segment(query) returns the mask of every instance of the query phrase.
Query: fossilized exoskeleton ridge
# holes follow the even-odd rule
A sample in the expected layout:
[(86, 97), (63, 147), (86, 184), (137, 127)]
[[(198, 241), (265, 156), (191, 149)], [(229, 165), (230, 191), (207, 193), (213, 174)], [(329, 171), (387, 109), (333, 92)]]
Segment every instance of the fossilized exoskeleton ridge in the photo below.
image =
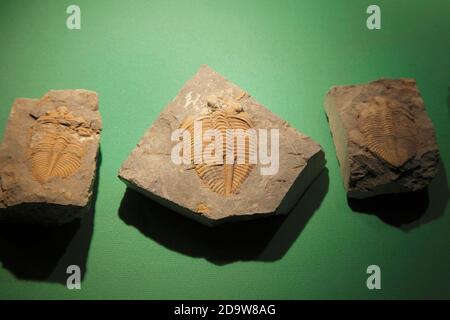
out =
[[(231, 136), (231, 132), (238, 130), (245, 132), (253, 127), (249, 114), (244, 111), (238, 100), (242, 99), (242, 95), (235, 99), (229, 100), (213, 95), (207, 97), (206, 102), (208, 110), (208, 114), (197, 119), (189, 117), (182, 123), (181, 128), (189, 131), (191, 142), (191, 161), (197, 174), (204, 184), (209, 187), (212, 191), (224, 196), (229, 196), (238, 192), (239, 188), (244, 182), (254, 167), (254, 164), (250, 163), (250, 154), (255, 151), (255, 146), (252, 140), (247, 135), (245, 138), (245, 145), (239, 145), (235, 139)], [(203, 134), (208, 130), (217, 130), (220, 134), (222, 138), (222, 151), (223, 159), (222, 163), (214, 164), (207, 163), (200, 161), (195, 161), (196, 156), (193, 150), (198, 143), (202, 144), (202, 149), (211, 142), (205, 142), (202, 138), (199, 142), (194, 137), (194, 120), (201, 122)], [(238, 155), (238, 150), (245, 155), (245, 162), (241, 162), (237, 161)], [(234, 160), (232, 164), (226, 159), (228, 154), (232, 154)], [(232, 144), (226, 142), (235, 140)]]
[(391, 100), (379, 96), (372, 98), (363, 105), (359, 115), (359, 126), (369, 150), (378, 157), (395, 167), (400, 167), (415, 155), (417, 151), (416, 138), (417, 140), (417, 130), (414, 118), (410, 111), (401, 105), (393, 103)]
[(77, 117), (64, 106), (61, 106), (38, 117), (35, 124), (31, 130), (31, 141), (29, 146), (31, 170), (34, 178), (39, 182), (43, 184), (56, 177), (63, 178), (68, 178), (78, 170), (85, 152), (84, 141), (93, 135), (95, 131), (91, 129), (88, 123), (81, 117)]

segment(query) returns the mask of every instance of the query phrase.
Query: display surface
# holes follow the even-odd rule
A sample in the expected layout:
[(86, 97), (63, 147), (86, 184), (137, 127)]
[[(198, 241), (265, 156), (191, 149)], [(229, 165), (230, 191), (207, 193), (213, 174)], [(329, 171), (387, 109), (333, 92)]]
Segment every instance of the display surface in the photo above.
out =
[(132, 188), (179, 213), (210, 226), (230, 220), (238, 220), (289, 213), (303, 193), (324, 168), (324, 155), (319, 145), (309, 137), (299, 132), (259, 103), (246, 92), (207, 66), (202, 66), (194, 76), (186, 82), (176, 96), (164, 109), (121, 167), (119, 177)]
[[(104, 125), (101, 147), (102, 154), (94, 215), (82, 221), (79, 229), (49, 232), (0, 225), (0, 298), (205, 298), (435, 298), (450, 297), (450, 244), (448, 197), (449, 131), (450, 39), (449, 1), (377, 1), (382, 10), (382, 29), (370, 31), (366, 26), (368, 1), (232, 1), (225, 2), (157, 1), (77, 1), (82, 13), (81, 30), (68, 30), (66, 8), (72, 2), (56, 1), (2, 1), (0, 5), (0, 50), (0, 127), (3, 137), (11, 105), (17, 97), (38, 98), (51, 89), (84, 88), (98, 92)], [(173, 213), (134, 192), (126, 191), (125, 185), (117, 178), (117, 171), (130, 152), (164, 107), (202, 64), (207, 64), (242, 88), (298, 130), (320, 143), (325, 152), (328, 169), (308, 191), (290, 215), (264, 224), (262, 220), (215, 231)], [(430, 186), (427, 205), (410, 207), (411, 199), (388, 204), (387, 208), (371, 207), (372, 215), (353, 211), (347, 200), (331, 135), (323, 108), (324, 95), (332, 85), (363, 83), (382, 78), (415, 78), (435, 128), (443, 165)], [(79, 264), (84, 274), (81, 290), (68, 290), (65, 285), (66, 267), (71, 264)], [(373, 263), (381, 267), (383, 289), (369, 291), (366, 286), (367, 267)], [(417, 219), (402, 227), (398, 218), (416, 213)]]

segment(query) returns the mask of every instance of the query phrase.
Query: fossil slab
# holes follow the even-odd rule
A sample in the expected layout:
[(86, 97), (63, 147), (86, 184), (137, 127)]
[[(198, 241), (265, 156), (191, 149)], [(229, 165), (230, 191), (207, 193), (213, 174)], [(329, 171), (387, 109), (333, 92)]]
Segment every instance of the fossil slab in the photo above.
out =
[[(289, 213), (302, 194), (323, 169), (325, 162), (324, 154), (320, 146), (310, 138), (296, 130), (256, 101), (251, 96), (207, 66), (202, 66), (196, 75), (186, 83), (174, 99), (167, 105), (123, 164), (119, 172), (119, 177), (130, 187), (171, 209), (207, 225), (214, 225), (225, 221), (254, 218), (265, 215)], [(272, 162), (260, 155), (262, 141), (268, 142), (262, 154), (271, 155), (274, 149), (278, 159), (278, 164), (274, 170), (275, 154)], [(174, 159), (174, 155), (181, 155), (183, 161)], [(201, 130), (200, 140), (196, 134), (199, 126)], [(177, 144), (184, 146), (180, 150), (176, 149)], [(209, 153), (211, 145), (213, 151)]]
[(381, 194), (414, 191), (425, 188), (436, 174), (439, 158), (439, 152), (432, 123), (425, 110), (424, 104), (414, 79), (400, 79), (394, 80), (382, 79), (368, 84), (332, 87), (326, 96), (324, 104), (348, 196), (355, 198), (363, 198)]
[(16, 99), (12, 108), (0, 150), (0, 220), (9, 220), (48, 224), (60, 224), (69, 222), (82, 216), (88, 209), (91, 202), (97, 166), (97, 156), (99, 152), (99, 142), (102, 125), (100, 114), (98, 110), (98, 95), (94, 92), (83, 90), (55, 90), (47, 93), (40, 99)]

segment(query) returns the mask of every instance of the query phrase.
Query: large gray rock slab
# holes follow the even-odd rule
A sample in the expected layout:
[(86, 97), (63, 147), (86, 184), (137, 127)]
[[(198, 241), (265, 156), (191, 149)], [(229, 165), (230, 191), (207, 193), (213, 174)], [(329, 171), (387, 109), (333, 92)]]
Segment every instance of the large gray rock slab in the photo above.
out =
[(97, 166), (97, 160), (102, 122), (98, 107), (98, 97), (95, 92), (84, 90), (54, 90), (47, 93), (40, 99), (30, 99), (22, 98), (16, 99), (12, 107), (0, 151), (0, 220), (5, 220), (47, 224), (63, 224), (83, 216), (88, 210), (92, 198)]
[[(319, 144), (295, 129), (256, 101), (236, 85), (227, 80), (207, 66), (202, 66), (196, 75), (184, 85), (178, 94), (164, 109), (123, 164), (119, 172), (119, 177), (130, 187), (177, 212), (210, 226), (224, 221), (255, 218), (265, 215), (286, 214), (291, 210), (301, 195), (323, 169), (325, 163), (324, 154)], [(272, 144), (270, 129), (279, 129), (279, 164), (277, 172), (267, 175), (260, 173), (270, 166), (259, 162), (250, 167), (244, 165), (240, 167), (231, 167), (237, 183), (226, 188), (227, 174), (224, 173), (226, 164), (219, 165), (213, 168), (207, 167), (205, 171), (194, 163), (174, 163), (171, 156), (176, 142), (172, 141), (171, 136), (174, 131), (181, 128), (191, 129), (189, 119), (202, 119), (203, 126), (220, 123), (220, 119), (226, 119), (230, 126), (238, 127), (268, 130), (268, 139)]]
[(383, 79), (366, 84), (345, 86), (337, 86), (330, 89), (326, 96), (324, 104), (335, 146), (345, 187), (350, 198), (364, 198), (384, 194), (416, 191), (427, 187), (437, 171), (439, 160), (439, 152), (432, 123), (426, 112), (423, 100), (414, 79)]

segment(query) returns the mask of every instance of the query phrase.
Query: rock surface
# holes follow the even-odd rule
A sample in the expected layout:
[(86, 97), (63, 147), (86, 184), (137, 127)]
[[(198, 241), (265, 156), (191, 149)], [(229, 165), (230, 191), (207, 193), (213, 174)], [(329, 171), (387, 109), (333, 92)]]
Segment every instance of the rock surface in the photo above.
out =
[(345, 186), (349, 197), (356, 198), (363, 198), (383, 194), (416, 191), (427, 187), (437, 170), (439, 161), (439, 152), (432, 123), (425, 110), (424, 104), (414, 79), (401, 79), (393, 80), (383, 79), (366, 84), (334, 87), (327, 93), (324, 104), (335, 146)]
[[(210, 226), (221, 222), (238, 219), (247, 219), (272, 214), (286, 214), (291, 210), (301, 195), (322, 170), (325, 164), (324, 153), (316, 142), (292, 128), (287, 122), (281, 119), (254, 100), (240, 88), (206, 66), (202, 66), (196, 75), (186, 83), (179, 93), (165, 108), (121, 167), (119, 177), (130, 187), (177, 212)], [(200, 165), (184, 164), (175, 164), (172, 160), (171, 154), (176, 143), (171, 138), (172, 133), (186, 124), (185, 128), (193, 128), (189, 119), (202, 119), (204, 125), (224, 124), (214, 119), (227, 119), (232, 127), (260, 129), (279, 129), (279, 170), (271, 175), (261, 175), (261, 168), (270, 166), (258, 161), (254, 166), (232, 167), (231, 171), (224, 171), (224, 165), (204, 168)], [(221, 172), (231, 172), (239, 179), (227, 189), (227, 175)]]
[(47, 93), (40, 99), (17, 98), (12, 107), (0, 152), (0, 220), (6, 220), (46, 224), (63, 224), (80, 217), (88, 211), (92, 196), (97, 166), (97, 156), (99, 152), (99, 142), (102, 123), (98, 107), (98, 97), (95, 92), (83, 90), (54, 90)]

